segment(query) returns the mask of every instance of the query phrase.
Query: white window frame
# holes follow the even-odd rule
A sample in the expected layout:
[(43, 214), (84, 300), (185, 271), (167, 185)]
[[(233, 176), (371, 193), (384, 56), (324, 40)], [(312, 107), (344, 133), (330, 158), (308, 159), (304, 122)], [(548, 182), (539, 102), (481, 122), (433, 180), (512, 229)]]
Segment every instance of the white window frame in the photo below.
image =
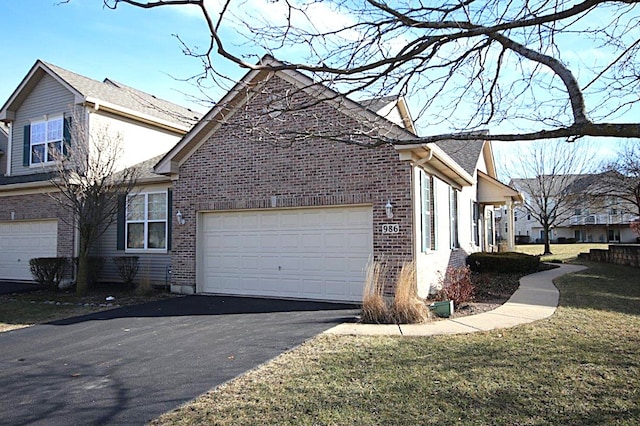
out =
[[(49, 159), (49, 144), (55, 143), (59, 143), (59, 152), (62, 153), (64, 149), (64, 118), (62, 114), (54, 117), (43, 120), (31, 121), (29, 131), (30, 132), (29, 139), (30, 148), (29, 163), (32, 166), (38, 166), (55, 163), (56, 159)], [(50, 124), (56, 122), (60, 122), (60, 138), (49, 139), (49, 128)], [(34, 129), (39, 125), (44, 125), (44, 141), (39, 141), (34, 143)], [(34, 146), (40, 146), (40, 145), (44, 146), (44, 159), (41, 161), (34, 162)]]
[(480, 245), (480, 227), (479, 223), (480, 219), (480, 206), (478, 202), (471, 200), (471, 226), (472, 237), (474, 246), (479, 247)]
[(434, 212), (435, 199), (434, 198), (435, 194), (433, 182), (433, 177), (421, 170), (420, 173), (420, 189), (421, 211), (421, 252), (426, 253), (435, 250), (435, 241), (432, 240), (432, 230), (435, 237), (435, 231)]
[(459, 214), (458, 191), (454, 188), (450, 186), (449, 192), (449, 196), (450, 236), (450, 249), (457, 249), (460, 247), (459, 240)]
[[(142, 192), (128, 195), (126, 200), (125, 223), (125, 233), (124, 237), (125, 247), (125, 252), (167, 252), (168, 238), (168, 222), (170, 219), (168, 216), (168, 191), (155, 191), (153, 192)], [(164, 213), (165, 211), (164, 219), (149, 219), (149, 195), (165, 194), (165, 198)], [(149, 223), (164, 223), (164, 247), (149, 247)], [(143, 247), (129, 247), (129, 228), (130, 224), (143, 224)], [(130, 200), (136, 197), (144, 197), (144, 210), (142, 219), (129, 219), (129, 212)]]

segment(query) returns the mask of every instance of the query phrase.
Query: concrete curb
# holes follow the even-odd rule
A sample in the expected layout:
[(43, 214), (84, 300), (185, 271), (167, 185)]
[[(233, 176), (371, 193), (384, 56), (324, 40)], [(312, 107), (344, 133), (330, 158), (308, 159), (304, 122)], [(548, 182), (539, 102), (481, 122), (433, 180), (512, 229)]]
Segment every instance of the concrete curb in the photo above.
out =
[(409, 336), (426, 336), (456, 334), (461, 334), (507, 328), (540, 320), (552, 316), (558, 306), (559, 292), (553, 283), (553, 279), (565, 274), (582, 270), (587, 268), (579, 265), (561, 264), (559, 268), (543, 271), (526, 276), (520, 279), (520, 286), (510, 299), (501, 306), (491, 311), (456, 319), (451, 319), (421, 324), (382, 325), (350, 323), (340, 324), (324, 332), (324, 334), (345, 335), (386, 335)]

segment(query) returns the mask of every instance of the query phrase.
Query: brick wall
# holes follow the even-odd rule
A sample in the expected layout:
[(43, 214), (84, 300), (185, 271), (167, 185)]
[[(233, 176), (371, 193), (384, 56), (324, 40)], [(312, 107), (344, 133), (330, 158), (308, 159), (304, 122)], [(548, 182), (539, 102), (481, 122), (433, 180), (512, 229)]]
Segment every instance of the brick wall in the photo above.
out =
[[(373, 249), (376, 260), (382, 257), (389, 261), (410, 261), (412, 257), (412, 240), (411, 175), (410, 165), (399, 161), (397, 152), (390, 146), (370, 148), (314, 138), (297, 138), (292, 132), (310, 126), (324, 125), (344, 129), (358, 129), (362, 126), (330, 105), (316, 104), (294, 112), (285, 112), (274, 117), (264, 114), (264, 107), (269, 101), (269, 93), (281, 93), (290, 89), (292, 103), (308, 101), (303, 93), (295, 93), (287, 82), (275, 77), (243, 107), (230, 118), (181, 166), (174, 193), (174, 211), (180, 210), (187, 222), (182, 226), (174, 226), (172, 259), (173, 285), (194, 286), (196, 277), (196, 212), (239, 209), (270, 209), (275, 196), (277, 207), (299, 207), (368, 204), (373, 205)], [(399, 223), (402, 229), (400, 234), (381, 234), (381, 223)], [(394, 219), (387, 219), (385, 209), (388, 199), (394, 206)]]
[(11, 221), (13, 212), (13, 220), (30, 220), (57, 219), (58, 223), (57, 228), (57, 256), (72, 256), (74, 243), (74, 229), (66, 221), (62, 219), (66, 214), (61, 206), (47, 194), (36, 194), (0, 197), (0, 221)]

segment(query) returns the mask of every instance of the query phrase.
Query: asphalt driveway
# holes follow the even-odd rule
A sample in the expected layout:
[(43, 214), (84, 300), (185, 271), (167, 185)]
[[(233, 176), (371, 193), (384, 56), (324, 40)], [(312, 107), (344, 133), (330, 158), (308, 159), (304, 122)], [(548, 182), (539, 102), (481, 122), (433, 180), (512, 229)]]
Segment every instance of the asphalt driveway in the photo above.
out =
[(0, 400), (0, 424), (21, 425), (115, 424), (140, 425), (177, 406), (297, 345), (340, 322), (352, 320), (358, 311), (354, 306), (326, 303), (209, 296), (189, 296), (117, 309), (0, 334), (0, 386), (3, 396)]

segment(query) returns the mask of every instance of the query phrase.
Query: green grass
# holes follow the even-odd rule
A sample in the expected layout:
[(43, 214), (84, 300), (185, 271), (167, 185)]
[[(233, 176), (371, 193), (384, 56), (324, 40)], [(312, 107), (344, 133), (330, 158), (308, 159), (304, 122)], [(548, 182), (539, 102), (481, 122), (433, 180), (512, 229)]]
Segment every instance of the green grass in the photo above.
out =
[[(593, 248), (599, 248), (606, 249), (609, 244), (601, 243), (577, 243), (575, 244), (551, 244), (551, 252), (554, 254), (542, 256), (541, 260), (545, 262), (556, 261), (569, 261), (575, 259), (579, 253), (588, 251)], [(532, 255), (541, 255), (544, 251), (544, 244), (531, 244), (529, 245), (520, 245), (516, 246), (516, 251)]]
[(637, 269), (603, 264), (589, 264), (590, 269), (556, 280), (561, 292), (561, 306), (549, 319), (510, 329), (457, 336), (441, 336), (429, 338), (321, 336), (245, 375), (152, 422), (170, 425), (195, 424), (236, 425), (249, 424), (310, 425), (388, 425), (411, 424), (516, 425), (600, 425), (605, 424), (636, 425), (640, 418), (640, 290)]

